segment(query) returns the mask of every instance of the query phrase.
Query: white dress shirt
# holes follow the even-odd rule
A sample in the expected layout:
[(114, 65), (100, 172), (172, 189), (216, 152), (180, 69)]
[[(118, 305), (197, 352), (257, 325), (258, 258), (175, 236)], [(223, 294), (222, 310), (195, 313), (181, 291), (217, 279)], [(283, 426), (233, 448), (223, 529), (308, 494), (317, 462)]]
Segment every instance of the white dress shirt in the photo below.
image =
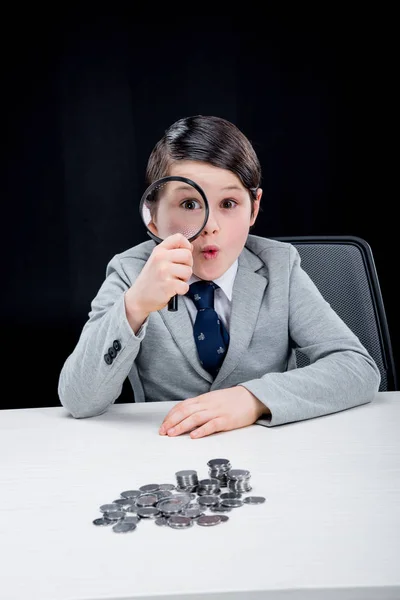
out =
[[(232, 294), (234, 282), (238, 267), (238, 261), (236, 260), (226, 272), (219, 278), (214, 280), (214, 283), (218, 285), (220, 288), (215, 290), (214, 301), (214, 306), (215, 310), (221, 319), (228, 332), (229, 332), (231, 309)], [(185, 302), (192, 320), (193, 324), (197, 314), (197, 309), (193, 301), (188, 296), (183, 296)], [(194, 275), (193, 274), (188, 281), (189, 285), (201, 279)]]

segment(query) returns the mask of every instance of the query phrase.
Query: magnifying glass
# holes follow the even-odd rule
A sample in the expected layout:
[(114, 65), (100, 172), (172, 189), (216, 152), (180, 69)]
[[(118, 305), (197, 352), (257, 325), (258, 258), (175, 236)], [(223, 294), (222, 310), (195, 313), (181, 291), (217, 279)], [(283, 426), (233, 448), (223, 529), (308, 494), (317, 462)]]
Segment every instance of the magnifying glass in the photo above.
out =
[[(198, 237), (206, 225), (209, 214), (209, 206), (207, 198), (201, 187), (191, 179), (179, 176), (167, 176), (153, 182), (146, 190), (141, 199), (139, 210), (148, 234), (156, 243), (160, 243), (169, 236), (180, 232), (191, 242)], [(168, 303), (168, 311), (178, 311), (178, 296), (174, 295)]]

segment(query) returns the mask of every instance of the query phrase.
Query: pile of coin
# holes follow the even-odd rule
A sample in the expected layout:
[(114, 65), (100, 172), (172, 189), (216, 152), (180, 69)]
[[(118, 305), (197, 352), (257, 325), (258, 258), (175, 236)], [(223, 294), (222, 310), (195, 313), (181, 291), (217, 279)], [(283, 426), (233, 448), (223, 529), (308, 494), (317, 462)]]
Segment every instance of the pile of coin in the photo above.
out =
[[(212, 459), (207, 462), (209, 478), (199, 479), (197, 470), (182, 470), (175, 473), (176, 483), (152, 484), (144, 484), (137, 489), (122, 491), (119, 497), (110, 503), (99, 506), (102, 516), (95, 519), (92, 523), (97, 526), (110, 526), (115, 533), (127, 533), (135, 530), (140, 522), (147, 519), (153, 520), (157, 526), (168, 526), (175, 529), (191, 528), (195, 523), (200, 526), (213, 526), (230, 520), (225, 513), (245, 504), (260, 504), (266, 501), (264, 496), (241, 496), (252, 490), (250, 483), (251, 475), (249, 471), (244, 469), (232, 469), (229, 459)], [(222, 492), (221, 488), (228, 488), (228, 492)]]
[(251, 491), (250, 479), (251, 475), (248, 470), (234, 469), (230, 469), (227, 474), (228, 482), (228, 487), (232, 492), (236, 492), (240, 493), (247, 492)]

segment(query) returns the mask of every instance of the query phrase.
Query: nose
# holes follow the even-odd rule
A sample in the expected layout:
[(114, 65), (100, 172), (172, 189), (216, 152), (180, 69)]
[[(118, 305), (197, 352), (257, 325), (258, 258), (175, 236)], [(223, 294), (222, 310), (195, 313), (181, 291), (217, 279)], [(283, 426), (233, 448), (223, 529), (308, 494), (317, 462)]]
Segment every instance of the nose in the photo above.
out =
[(212, 209), (210, 207), (208, 218), (205, 226), (202, 232), (202, 235), (208, 235), (217, 233), (220, 230), (219, 225)]

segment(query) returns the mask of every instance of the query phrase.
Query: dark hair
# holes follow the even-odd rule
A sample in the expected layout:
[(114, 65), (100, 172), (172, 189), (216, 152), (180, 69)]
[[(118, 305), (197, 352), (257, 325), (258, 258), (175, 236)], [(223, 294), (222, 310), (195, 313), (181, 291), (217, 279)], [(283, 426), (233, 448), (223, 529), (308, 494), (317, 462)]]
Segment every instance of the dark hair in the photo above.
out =
[(211, 116), (199, 115), (180, 119), (174, 123), (165, 131), (164, 135), (157, 143), (151, 153), (147, 164), (146, 175), (147, 186), (162, 177), (167, 176), (172, 163), (181, 160), (203, 161), (217, 167), (229, 170), (239, 178), (245, 188), (249, 190), (251, 200), (255, 201), (257, 190), (261, 181), (261, 169), (259, 160), (252, 145), (245, 135), (232, 123), (222, 118)]

